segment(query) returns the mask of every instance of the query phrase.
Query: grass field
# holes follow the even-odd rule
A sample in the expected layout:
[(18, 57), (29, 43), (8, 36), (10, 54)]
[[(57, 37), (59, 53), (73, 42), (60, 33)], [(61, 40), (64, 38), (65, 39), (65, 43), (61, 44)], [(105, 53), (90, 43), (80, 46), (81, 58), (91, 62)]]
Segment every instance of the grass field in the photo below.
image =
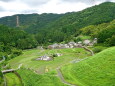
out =
[(8, 73), (4, 75), (6, 76), (5, 77), (7, 82), (7, 86), (22, 86), (22, 84), (18, 76), (14, 73)]
[[(18, 71), (18, 72), (22, 79), (22, 81), (24, 85), (25, 86), (68, 86), (62, 82), (57, 74), (56, 68), (69, 64), (74, 60), (81, 59), (88, 56), (89, 54), (90, 53), (81, 48), (75, 48), (73, 49), (63, 49), (47, 50), (40, 50), (36, 49), (28, 50), (24, 51), (23, 54), (9, 61), (9, 65), (10, 64), (12, 68), (16, 68), (20, 65), (18, 64), (22, 64), (22, 68), (19, 70)], [(54, 53), (59, 53), (63, 54), (62, 56), (58, 57), (57, 57), (52, 61), (37, 61), (33, 59), (40, 57), (38, 56), (42, 56), (46, 54), (50, 55), (51, 54), (56, 54)], [(46, 68), (47, 66), (48, 72), (45, 72)]]
[(24, 84), (24, 86), (69, 86), (64, 84), (63, 84), (57, 76), (55, 76), (56, 73), (55, 72), (43, 74), (41, 75), (39, 75), (30, 70), (25, 69), (22, 69), (18, 70), (18, 72), (20, 75)]
[[(24, 51), (22, 55), (15, 58), (9, 61), (10, 64), (12, 68), (17, 68), (19, 64), (22, 64), (24, 68), (27, 68), (25, 69), (29, 68), (29, 69), (37, 71), (37, 73), (44, 73), (46, 66), (49, 70), (53, 70), (60, 66), (63, 66), (70, 63), (70, 61), (81, 58), (87, 57), (88, 53), (88, 51), (87, 53), (84, 49), (80, 48), (76, 48), (72, 49), (62, 49), (48, 50), (44, 50), (42, 51), (41, 49), (41, 51), (37, 49), (29, 50)], [(33, 59), (40, 57), (38, 56), (41, 56), (47, 54), (52, 54), (54, 53), (59, 53), (63, 54), (62, 56), (58, 57), (55, 58), (54, 61), (37, 61)]]
[(79, 86), (115, 86), (115, 47), (114, 47), (107, 49), (89, 58), (77, 63), (65, 66), (61, 68), (62, 73), (64, 76), (64, 77), (66, 80), (67, 81), (73, 84), (75, 84)]

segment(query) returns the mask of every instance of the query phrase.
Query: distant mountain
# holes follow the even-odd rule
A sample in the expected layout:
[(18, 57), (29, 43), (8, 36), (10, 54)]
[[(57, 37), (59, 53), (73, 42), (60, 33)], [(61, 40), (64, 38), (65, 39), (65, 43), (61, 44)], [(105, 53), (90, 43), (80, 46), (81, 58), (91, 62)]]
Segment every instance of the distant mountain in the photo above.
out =
[[(58, 30), (59, 31), (60, 30), (61, 32), (64, 32), (64, 33), (70, 33), (70, 34), (73, 34), (81, 28), (85, 27), (85, 26), (88, 26), (88, 25), (97, 25), (102, 23), (106, 23), (112, 21), (113, 19), (115, 19), (115, 14), (114, 14), (115, 13), (115, 3), (112, 2), (106, 2), (99, 5), (94, 6), (78, 12), (67, 13), (62, 16), (62, 17), (58, 17), (57, 19), (55, 19), (55, 21), (52, 22), (48, 22), (46, 26), (46, 23), (43, 23), (44, 21), (42, 22), (42, 24), (41, 23), (36, 22), (36, 25), (33, 25), (26, 30), (31, 33), (33, 29), (37, 29), (35, 30), (35, 33), (39, 32), (39, 29), (42, 27), (45, 30), (48, 29), (49, 32), (49, 28), (51, 30), (51, 29)], [(42, 24), (44, 24), (43, 26)], [(41, 20), (40, 20), (41, 21)], [(45, 26), (44, 26), (45, 25)], [(41, 27), (40, 26), (41, 26)], [(34, 32), (34, 31), (33, 32)]]
[(37, 17), (40, 15), (36, 14), (17, 14), (17, 15), (9, 16), (0, 18), (0, 24), (2, 24), (12, 27), (16, 27), (17, 19), (16, 21), (17, 17), (18, 16), (19, 18), (19, 25), (22, 26), (26, 26), (34, 23), (35, 21), (36, 23)]
[(30, 27), (25, 28), (26, 31), (30, 33), (37, 33), (38, 31), (39, 30), (49, 27), (47, 26), (51, 24), (57, 20), (61, 17), (65, 15), (66, 14), (56, 14), (48, 13), (44, 13), (42, 14), (37, 17), (37, 21), (34, 23), (30, 25)]
[(86, 26), (91, 25), (97, 25), (103, 23), (113, 21), (111, 20), (115, 19), (115, 3), (110, 2), (107, 2), (103, 3), (99, 5), (94, 6), (86, 9), (82, 11), (76, 12), (71, 13), (62, 17), (55, 22), (53, 23), (55, 24), (51, 25), (51, 27), (56, 28), (64, 29), (64, 30), (68, 29), (73, 28), (76, 30), (77, 30)]
[(0, 18), (0, 24), (6, 25), (12, 27), (16, 27), (17, 25), (17, 17), (18, 15), (18, 20), (20, 28), (23, 28), (24, 29), (32, 25), (34, 25), (38, 24), (40, 25), (36, 25), (40, 27), (41, 26), (43, 26), (43, 24), (47, 24), (47, 23), (52, 21), (52, 23), (54, 19), (55, 20), (60, 17), (64, 15), (62, 14), (56, 14), (48, 13), (50, 14), (44, 13), (43, 14), (39, 15), (41, 14), (19, 14), (11, 16), (4, 17)]
[(79, 29), (83, 28), (90, 25), (96, 25), (104, 23), (107, 23), (115, 19), (115, 3), (111, 2), (104, 2), (102, 4), (87, 8), (87, 9), (77, 12), (73, 12), (62, 14), (54, 14), (50, 13), (50, 14), (45, 13), (40, 15), (38, 14), (23, 14), (17, 15), (6, 17), (0, 18), (0, 24), (2, 24), (7, 25), (12, 27), (16, 27), (16, 18), (18, 15), (19, 19), (19, 23), (20, 27), (19, 28), (24, 30), (28, 32), (29, 33), (34, 33), (36, 38), (39, 41), (37, 42), (43, 44), (41, 43), (54, 42), (61, 42), (67, 40), (71, 40), (73, 36), (77, 36), (79, 31)]

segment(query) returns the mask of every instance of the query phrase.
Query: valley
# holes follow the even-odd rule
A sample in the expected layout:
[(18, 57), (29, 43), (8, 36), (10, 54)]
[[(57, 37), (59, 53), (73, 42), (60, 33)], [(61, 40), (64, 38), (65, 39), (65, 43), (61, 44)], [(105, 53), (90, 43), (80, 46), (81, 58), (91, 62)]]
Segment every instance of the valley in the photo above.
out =
[(105, 2), (98, 5), (93, 6), (77, 12), (70, 12), (62, 14), (47, 13), (39, 14), (17, 14), (12, 16), (8, 16), (0, 18), (0, 86), (115, 86), (115, 29), (115, 2)]

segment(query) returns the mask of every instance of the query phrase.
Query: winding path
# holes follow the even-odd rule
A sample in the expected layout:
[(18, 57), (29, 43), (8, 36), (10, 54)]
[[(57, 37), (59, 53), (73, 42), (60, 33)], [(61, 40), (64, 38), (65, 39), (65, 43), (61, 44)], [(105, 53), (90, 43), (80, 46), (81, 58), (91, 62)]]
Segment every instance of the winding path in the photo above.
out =
[(86, 47), (87, 46), (82, 46), (82, 48), (83, 48), (87, 51), (91, 53), (91, 56), (95, 55), (94, 54), (94, 52)]
[(5, 56), (3, 56), (3, 58), (0, 62), (1, 64), (4, 60), (5, 62)]
[(65, 80), (60, 70), (60, 67), (58, 67), (57, 70), (58, 76), (63, 83), (70, 86), (77, 86), (75, 85), (74, 85), (66, 81)]
[[(58, 76), (63, 83), (70, 86), (78, 86), (73, 84), (72, 84), (66, 81), (65, 80), (62, 73), (61, 74), (60, 67), (59, 67), (55, 70), (57, 70)], [(82, 59), (76, 59), (72, 61), (69, 62), (71, 63), (77, 63), (82, 61), (88, 58), (89, 57), (86, 57)], [(93, 51), (84, 46), (81, 47), (83, 48), (87, 51), (91, 53), (92, 57), (94, 55)]]
[(3, 75), (5, 73), (13, 72), (21, 68), (22, 64), (20, 64), (17, 69), (12, 69), (4, 70), (2, 71)]
[[(65, 80), (62, 73), (61, 72), (60, 68), (62, 67), (58, 67), (56, 70), (57, 70), (58, 76), (63, 83), (68, 85), (71, 86), (78, 86), (76, 85), (72, 84), (66, 81)], [(69, 62), (72, 63), (78, 63), (86, 59), (88, 59), (88, 57), (86, 57), (82, 59), (77, 59), (76, 61), (76, 59), (72, 61)]]

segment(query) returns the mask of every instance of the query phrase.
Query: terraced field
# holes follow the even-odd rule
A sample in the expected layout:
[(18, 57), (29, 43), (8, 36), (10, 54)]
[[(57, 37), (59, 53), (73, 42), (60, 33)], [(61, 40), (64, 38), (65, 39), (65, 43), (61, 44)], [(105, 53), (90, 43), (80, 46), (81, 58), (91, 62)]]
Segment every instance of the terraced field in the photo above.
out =
[(22, 78), (22, 80), (24, 84), (24, 86), (69, 86), (61, 82), (61, 80), (56, 76), (56, 72), (54, 71), (55, 72), (46, 73), (41, 75), (37, 74), (30, 70), (24, 69), (19, 70), (18, 72)]
[[(49, 71), (53, 70), (60, 66), (65, 66), (63, 65), (70, 64), (71, 62), (71, 61), (83, 58), (88, 56), (89, 54), (90, 53), (81, 48), (75, 48), (73, 49), (63, 49), (47, 50), (41, 50), (41, 51), (37, 49), (24, 51), (22, 55), (15, 58), (9, 61), (9, 65), (10, 64), (12, 68), (16, 68), (20, 65), (18, 64), (22, 64), (23, 67), (27, 69), (29, 68), (30, 69), (35, 71), (40, 74), (45, 72), (46, 67), (47, 67)], [(61, 53), (62, 55), (63, 56), (57, 57), (53, 60), (51, 61), (36, 61), (35, 59), (39, 57), (40, 56), (47, 55), (45, 54), (49, 55), (54, 54), (57, 53)]]
[[(63, 81), (61, 78), (60, 74), (59, 76), (59, 71), (57, 71), (57, 68), (70, 64), (72, 64), (78, 60), (82, 59), (88, 56), (89, 54), (90, 56), (90, 53), (86, 51), (82, 48), (76, 48), (72, 49), (63, 49), (47, 50), (37, 50), (39, 49), (28, 50), (24, 51), (22, 55), (15, 58), (9, 61), (9, 65), (10, 64), (12, 68), (16, 68), (20, 65), (18, 64), (22, 64), (22, 68), (21, 69), (17, 71), (21, 77), (22, 81), (24, 85), (25, 86), (71, 86), (71, 84), (64, 82)], [(59, 53), (63, 55), (59, 57), (55, 57), (54, 60), (50, 61), (40, 61), (34, 60), (40, 56), (47, 55), (45, 54), (49, 55), (54, 54), (57, 53)], [(47, 71), (46, 73), (46, 69), (47, 67)]]
[(4, 75), (6, 79), (6, 85), (9, 86), (22, 86), (22, 83), (19, 77), (14, 73), (8, 73)]
[[(82, 48), (66, 49), (45, 50), (40, 50), (36, 49), (32, 50), (28, 50), (24, 51), (22, 55), (15, 58), (9, 61), (9, 65), (10, 64), (12, 68), (16, 68), (20, 65), (18, 64), (23, 64), (21, 69), (17, 71), (21, 77), (22, 81), (22, 83), (26, 86), (115, 86), (114, 79), (115, 81), (115, 47), (114, 47), (107, 49), (93, 56), (88, 56), (91, 54)], [(48, 55), (52, 54), (56, 54), (54, 53), (60, 53), (63, 55), (59, 57), (55, 57), (55, 59), (51, 61), (40, 61), (34, 60), (37, 58), (46, 54)], [(46, 71), (47, 68), (47, 73)]]
[(74, 64), (70, 64), (66, 66), (63, 66), (61, 69), (63, 75), (66, 81), (70, 83), (75, 84), (79, 86), (115, 86), (115, 81), (114, 83), (115, 79), (115, 47), (113, 47), (108, 49), (107, 49), (95, 55), (94, 56), (87, 59), (81, 61)]

